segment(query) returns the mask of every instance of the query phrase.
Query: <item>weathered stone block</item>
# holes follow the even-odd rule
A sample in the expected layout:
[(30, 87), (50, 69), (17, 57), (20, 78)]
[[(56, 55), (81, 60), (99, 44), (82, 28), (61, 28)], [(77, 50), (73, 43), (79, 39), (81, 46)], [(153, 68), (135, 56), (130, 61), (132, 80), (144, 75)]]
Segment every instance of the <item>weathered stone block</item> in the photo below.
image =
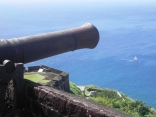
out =
[(62, 96), (63, 97), (56, 95), (55, 102), (56, 102), (55, 107), (56, 111), (57, 109), (59, 113), (64, 114), (66, 113), (66, 107), (67, 99), (66, 98)]
[(36, 100), (38, 99), (38, 95), (39, 89), (33, 85), (31, 84), (26, 84), (25, 87), (25, 95), (28, 96), (28, 97), (33, 99)]
[(42, 117), (64, 117), (62, 115), (55, 110), (48, 107), (49, 106), (41, 105), (41, 111), (40, 112)]
[(86, 110), (83, 104), (80, 104), (75, 101), (77, 100), (73, 101), (75, 100), (68, 100), (67, 105), (66, 103), (66, 107), (67, 115), (71, 117), (79, 117), (87, 115), (86, 114)]

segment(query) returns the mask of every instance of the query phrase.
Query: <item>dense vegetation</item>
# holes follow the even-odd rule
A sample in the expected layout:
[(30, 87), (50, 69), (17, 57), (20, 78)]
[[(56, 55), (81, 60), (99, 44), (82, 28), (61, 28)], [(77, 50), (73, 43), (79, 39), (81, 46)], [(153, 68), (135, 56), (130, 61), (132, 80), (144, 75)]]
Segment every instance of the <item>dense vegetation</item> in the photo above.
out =
[(84, 94), (74, 83), (70, 82), (70, 93), (74, 94), (78, 96), (84, 96)]
[[(144, 103), (142, 101), (136, 100), (131, 99), (125, 95), (115, 90), (107, 89), (102, 88), (104, 89), (99, 88), (96, 86), (86, 86), (84, 92), (81, 91), (75, 84), (70, 82), (70, 86), (71, 90), (72, 93), (80, 96), (84, 96), (91, 100), (95, 101), (95, 102), (103, 104), (109, 107), (115, 108), (115, 109), (123, 111), (125, 113), (130, 114), (136, 117), (156, 117), (156, 110), (148, 106)], [(91, 92), (93, 93), (90, 93)]]
[(145, 116), (149, 117), (149, 116), (151, 117), (153, 117), (151, 116), (156, 117), (156, 111), (155, 113), (154, 109), (150, 108), (151, 107), (146, 106), (146, 104), (141, 101), (137, 100), (133, 100), (124, 95), (120, 93), (121, 97), (118, 95), (116, 91), (107, 89), (103, 89), (102, 91), (93, 93), (93, 95), (88, 99), (90, 99), (96, 102), (107, 105), (108, 106), (116, 109), (121, 110), (126, 113), (129, 114), (133, 115), (137, 117), (145, 117)]

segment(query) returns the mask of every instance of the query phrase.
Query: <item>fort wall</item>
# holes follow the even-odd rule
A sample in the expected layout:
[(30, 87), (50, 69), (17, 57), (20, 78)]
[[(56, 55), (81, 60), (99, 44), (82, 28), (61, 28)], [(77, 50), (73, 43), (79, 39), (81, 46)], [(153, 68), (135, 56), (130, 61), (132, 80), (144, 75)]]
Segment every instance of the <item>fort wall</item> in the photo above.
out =
[(133, 117), (129, 115), (127, 115), (121, 112), (105, 106), (86, 99), (82, 97), (79, 97), (69, 93), (50, 87), (46, 86), (42, 86), (40, 85), (27, 80), (25, 80), (24, 91), (24, 108), (30, 112), (35, 117)]

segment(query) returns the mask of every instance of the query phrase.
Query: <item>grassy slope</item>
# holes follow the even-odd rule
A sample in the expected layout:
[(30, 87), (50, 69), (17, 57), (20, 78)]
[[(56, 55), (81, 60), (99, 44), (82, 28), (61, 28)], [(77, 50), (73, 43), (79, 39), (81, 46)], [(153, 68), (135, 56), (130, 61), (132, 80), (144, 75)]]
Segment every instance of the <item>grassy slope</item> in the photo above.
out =
[(84, 96), (83, 92), (77, 87), (74, 83), (70, 82), (70, 92), (73, 94), (80, 96)]
[(140, 101), (136, 100), (134, 100), (130, 98), (122, 93), (115, 90), (108, 89), (104, 88), (102, 89), (96, 86), (92, 85), (86, 86), (84, 92), (81, 91), (74, 83), (70, 82), (70, 87), (73, 94), (77, 95), (82, 96), (83, 92), (86, 97), (89, 93), (89, 91), (87, 90), (92, 89), (97, 91), (93, 94), (93, 95), (89, 97), (89, 99), (95, 101), (95, 102), (103, 104), (109, 107), (111, 107), (124, 112), (128, 114), (130, 114), (136, 117), (156, 117), (156, 110), (152, 109), (154, 108), (149, 107), (144, 103)]

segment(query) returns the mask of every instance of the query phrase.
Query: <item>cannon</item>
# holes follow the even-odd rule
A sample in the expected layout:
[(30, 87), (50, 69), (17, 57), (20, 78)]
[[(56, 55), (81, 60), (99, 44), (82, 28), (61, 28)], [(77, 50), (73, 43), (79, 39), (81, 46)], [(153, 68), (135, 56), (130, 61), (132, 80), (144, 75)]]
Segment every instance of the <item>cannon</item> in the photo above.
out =
[(0, 42), (0, 63), (1, 65), (5, 59), (10, 60), (14, 62), (15, 63), (28, 63), (34, 61), (52, 56), (66, 52), (71, 51), (73, 51), (77, 49), (88, 48), (94, 48), (97, 44), (99, 40), (99, 34), (97, 29), (96, 28), (96, 27), (89, 23), (87, 23), (77, 28), (70, 29), (56, 32), (54, 32), (43, 34), (36, 35), (23, 37), (19, 38), (7, 39), (9, 40), (1, 39)]
[[(76, 28), (64, 30), (62, 31), (54, 32), (43, 34), (29, 36), (17, 38), (8, 39), (8, 40), (4, 39), (0, 39), (0, 96), (0, 117), (6, 116), (4, 116), (6, 112), (12, 108), (15, 109), (20, 109), (19, 113), (20, 112), (23, 112), (23, 102), (24, 98), (23, 94), (24, 84), (23, 76), (24, 72), (24, 68), (23, 64), (24, 64), (38, 60), (66, 52), (84, 48), (94, 48), (98, 44), (99, 38), (99, 33), (96, 27), (90, 23), (86, 23), (86, 24)], [(12, 92), (13, 95), (7, 94), (7, 92)], [(10, 103), (10, 98), (13, 102)], [(10, 87), (11, 85), (11, 88), (7, 88)]]

